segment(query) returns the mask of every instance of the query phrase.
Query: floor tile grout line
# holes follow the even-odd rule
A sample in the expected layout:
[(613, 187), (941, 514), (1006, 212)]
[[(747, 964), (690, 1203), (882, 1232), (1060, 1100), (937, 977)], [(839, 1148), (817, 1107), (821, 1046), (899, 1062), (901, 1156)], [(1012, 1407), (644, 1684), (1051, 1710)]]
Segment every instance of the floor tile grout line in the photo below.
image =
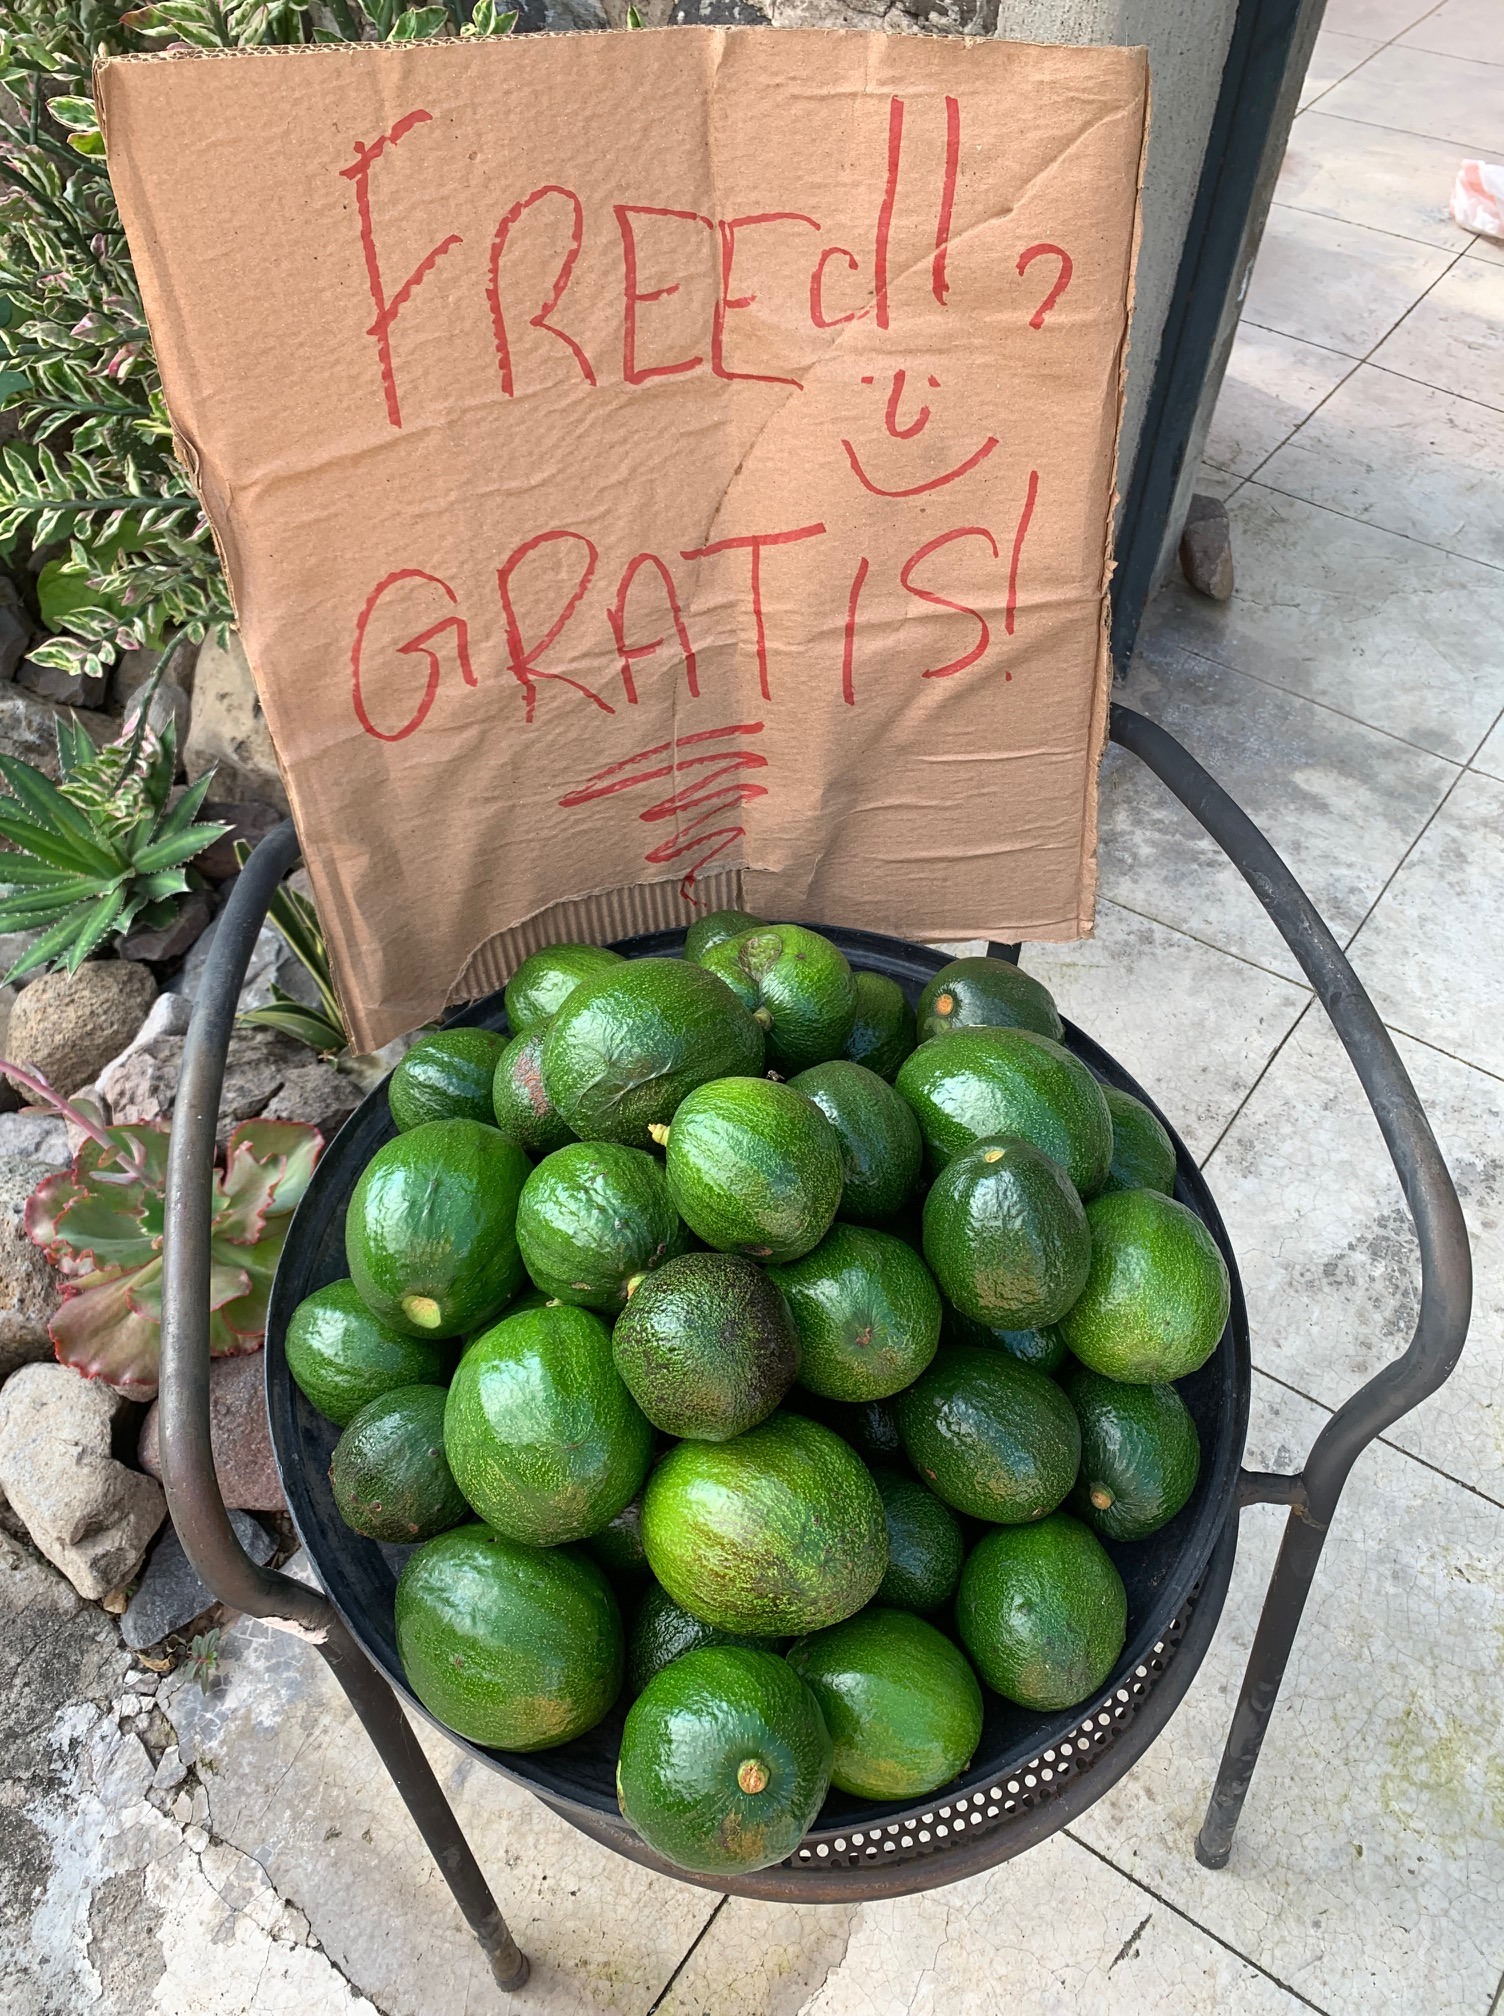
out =
[(1467, 1069), (1476, 1071), (1496, 1083), (1504, 1083), (1504, 1072), (1493, 1069), (1457, 1052), (1449, 1050), (1434, 1041), (1398, 1025), (1386, 1022), (1385, 1026), (1392, 1036), (1400, 1037)]
[[(1394, 366), (1374, 361), (1370, 358), (1364, 361), (1370, 369), (1420, 387), (1437, 392), (1444, 396), (1494, 414), (1504, 414), (1504, 404), (1496, 404), (1417, 377), (1411, 373), (1398, 370)], [(1467, 256), (1462, 253), (1454, 266)]]
[[(1399, 30), (1389, 38), (1376, 44), (1369, 56), (1363, 59), (1317, 94), (1316, 98), (1298, 106), (1296, 115), (1310, 109), (1339, 85), (1353, 76), (1381, 53), (1395, 45), (1401, 35), (1408, 33), (1422, 25), (1424, 21), (1439, 11), (1446, 0), (1437, 0), (1437, 5), (1428, 9), (1406, 28)], [(1333, 29), (1333, 33), (1347, 32)]]
[[(1477, 1497), (1492, 1507), (1504, 1511), (1504, 1501), (1470, 1481), (1447, 1470), (1430, 1459), (1381, 1433), (1369, 1446), (1382, 1446), (1404, 1459), (1415, 1463), (1447, 1482)], [(1334, 1415), (1342, 1403), (1327, 1402), (1299, 1387), (1255, 1360), (1252, 1369), (1260, 1376), (1328, 1415)]]
[(1277, 1060), (1311, 1011), (1321, 1006), (1313, 990), (1293, 1022), (1279, 1039), (1240, 1099), (1205, 1156), (1198, 1161), (1198, 1168), (1205, 1170), (1222, 1145)]
[(1215, 941), (1201, 936), (1184, 925), (1135, 907), (1116, 896), (1103, 895), (1100, 899), (1129, 914), (1212, 952), (1230, 959), (1265, 977), (1278, 981), (1304, 995), (1307, 1005), (1315, 996), (1308, 980), (1294, 978)]
[[(1356, 220), (1333, 212), (1316, 209), (1281, 197), (1271, 198), (1270, 209), (1284, 210), (1338, 224), (1346, 228), (1389, 238), (1401, 244), (1423, 248), (1433, 252), (1447, 252), (1458, 250), (1464, 255), (1470, 247), (1456, 248), (1368, 222)], [(1337, 349), (1335, 345), (1317, 344), (1322, 349)], [(1304, 338), (1296, 340), (1311, 341)]]
[[(1250, 679), (1266, 688), (1305, 702), (1343, 720), (1460, 770), (1471, 767), (1471, 758), (1451, 756), (1428, 747), (1379, 724), (1368, 720), (1297, 688), (1287, 686), (1228, 658), (1221, 658), (1208, 648), (1179, 645), (1184, 654), (1218, 668)], [(1476, 755), (1492, 733), (1499, 717), (1495, 716), (1471, 754)], [(1312, 505), (1312, 509), (1326, 508)]]
[[(1405, 309), (1389, 328), (1357, 360), (1353, 368), (1316, 403), (1277, 446), (1250, 472), (1248, 480), (1255, 480), (1260, 472), (1284, 447), (1288, 446), (1336, 394), (1397, 330), (1409, 316), (1465, 255), (1466, 247), (1454, 254), (1446, 266)], [(1426, 389), (1441, 390), (1437, 386)]]
[[(1350, 113), (1330, 113), (1326, 116), (1342, 117), (1347, 123), (1363, 126), (1369, 130), (1394, 133), (1406, 137), (1420, 139), (1436, 145), (1457, 149), (1465, 158), (1471, 149), (1484, 158), (1496, 149), (1474, 141), (1462, 141), (1448, 138), (1439, 134), (1395, 125), (1389, 122), (1360, 118)], [(1416, 52), (1427, 54), (1439, 54), (1442, 52)], [(1469, 59), (1455, 58), (1450, 60), (1465, 61)]]
[(655, 1999), (646, 2012), (646, 2016), (654, 2016), (722, 1911), (730, 1900), (730, 1893), (725, 1893), (720, 1897), (680, 1959)]
[(1273, 493), (1307, 505), (1311, 508), (1328, 511), (1334, 516), (1369, 529), (1386, 533), (1392, 537), (1409, 540), (1418, 546), (1470, 564), (1482, 566), (1496, 572), (1504, 573), (1504, 563), (1486, 559), (1474, 553), (1466, 553), (1420, 537), (1412, 531), (1400, 532), (1391, 527), (1340, 509), (1329, 503), (1318, 503), (1296, 491), (1284, 489), (1266, 477), (1250, 474), (1239, 479), (1239, 488), (1252, 482)]
[(1070, 1827), (1063, 1830), (1069, 1840), (1152, 1899), (1159, 1905), (1196, 1930), (1319, 2016), (1330, 2016), (1330, 2012), (1255, 1960), (1220, 1934), (1138, 1876), (1128, 1871)]
[[(1346, 359), (1355, 365), (1363, 360), (1333, 345), (1320, 343), (1309, 337), (1293, 337), (1288, 332), (1260, 322), (1250, 315), (1239, 317), (1239, 327), (1245, 325), (1290, 341), (1321, 350), (1326, 354)], [(1327, 216), (1322, 212), (1301, 212), (1307, 215)]]

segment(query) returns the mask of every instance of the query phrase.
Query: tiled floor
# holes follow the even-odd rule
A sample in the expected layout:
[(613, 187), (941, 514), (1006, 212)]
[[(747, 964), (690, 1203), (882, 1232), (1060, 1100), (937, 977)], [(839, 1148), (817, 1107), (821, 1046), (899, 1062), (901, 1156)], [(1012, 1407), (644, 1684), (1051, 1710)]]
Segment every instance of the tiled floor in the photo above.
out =
[[(423, 1734), (536, 1971), (525, 2006), (547, 2016), (1140, 2016), (1174, 2006), (1189, 2016), (1497, 2016), (1504, 2007), (1504, 655), (1504, 250), (1467, 237), (1445, 215), (1462, 152), (1504, 153), (1504, 0), (1331, 0), (1211, 441), (1204, 484), (1230, 501), (1239, 589), (1224, 607), (1171, 585), (1151, 612), (1126, 700), (1170, 725), (1267, 830), (1329, 920), (1389, 1024), (1452, 1167), (1475, 1240), (1475, 1330), (1453, 1381), (1364, 1456), (1341, 1506), (1228, 1870), (1209, 1874), (1190, 1853), (1281, 1527), (1273, 1508), (1248, 1513), (1225, 1618), (1184, 1705), (1145, 1761), (1070, 1830), (989, 1875), (897, 1903), (795, 1910), (730, 1900), (644, 1875)], [(1249, 1463), (1294, 1469), (1334, 1407), (1405, 1345), (1416, 1308), (1415, 1241), (1375, 1125), (1300, 971), (1242, 883), (1145, 771), (1114, 751), (1103, 782), (1102, 900), (1093, 941), (1026, 951), (1025, 964), (1156, 1093), (1205, 1167), (1241, 1259), (1257, 1364)], [(206, 1793), (213, 1844), (196, 1856), (140, 1802), (144, 1751), (108, 1722), (94, 1729), (91, 1784), (42, 1817), (57, 1863), (36, 1923), (59, 1923), (152, 1857), (145, 1893), (181, 1913), (162, 1986), (105, 1988), (104, 2016), (160, 2007), (248, 2016), (286, 2007), (390, 2016), (475, 2016), (496, 2003), (475, 1949), (319, 1660), (308, 1648), (242, 1621), (227, 1634), (213, 1695), (180, 1685), (165, 1709)], [(101, 1976), (81, 1960), (79, 2007)]]

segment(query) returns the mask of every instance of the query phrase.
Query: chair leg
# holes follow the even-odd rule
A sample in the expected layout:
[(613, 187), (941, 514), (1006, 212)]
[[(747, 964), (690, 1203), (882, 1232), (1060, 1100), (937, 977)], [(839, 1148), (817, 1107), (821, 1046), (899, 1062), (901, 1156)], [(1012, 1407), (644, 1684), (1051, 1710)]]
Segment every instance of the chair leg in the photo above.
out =
[(1198, 1861), (1212, 1869), (1224, 1868), (1229, 1860), (1234, 1834), (1285, 1672), (1322, 1549), (1326, 1529), (1312, 1524), (1303, 1510), (1292, 1510), (1266, 1597), (1206, 1818), (1194, 1846)]
[(394, 1692), (336, 1618), (321, 1651), (358, 1716), (481, 1947), (499, 1987), (506, 1992), (520, 1990), (529, 1978), (529, 1963), (516, 1944), (467, 1841)]

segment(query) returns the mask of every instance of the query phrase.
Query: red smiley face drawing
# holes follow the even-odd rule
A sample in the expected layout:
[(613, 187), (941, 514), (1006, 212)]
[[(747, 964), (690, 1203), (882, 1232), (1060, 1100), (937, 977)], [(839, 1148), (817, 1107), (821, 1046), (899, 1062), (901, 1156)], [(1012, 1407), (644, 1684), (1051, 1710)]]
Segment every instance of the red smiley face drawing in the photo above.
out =
[[(982, 444), (961, 462), (937, 475), (904, 486), (890, 487), (875, 482), (864, 467), (852, 442), (843, 437), (841, 444), (854, 474), (868, 492), (879, 497), (901, 499), (923, 495), (963, 478), (982, 463), (998, 445), (997, 437), (989, 435)], [(921, 435), (931, 420), (929, 404), (921, 404), (915, 416), (906, 424), (899, 424), (907, 374), (902, 368), (894, 371), (885, 414), (885, 430), (893, 440), (908, 441)], [(940, 390), (940, 381), (931, 374), (926, 382), (931, 390)], [(863, 385), (873, 385), (874, 377), (867, 375), (860, 380)]]

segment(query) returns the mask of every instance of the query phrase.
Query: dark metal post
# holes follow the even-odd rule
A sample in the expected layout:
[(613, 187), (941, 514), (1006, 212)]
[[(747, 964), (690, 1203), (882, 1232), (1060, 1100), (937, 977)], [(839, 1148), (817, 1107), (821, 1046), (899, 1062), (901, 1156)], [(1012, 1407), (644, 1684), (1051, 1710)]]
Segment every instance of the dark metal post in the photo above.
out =
[(362, 1722), (504, 1991), (522, 1988), (530, 1972), (395, 1695), (359, 1650), (324, 1594), (251, 1561), (229, 1522), (213, 1466), (209, 1427), (209, 1224), (218, 1110), (226, 1055), (245, 971), (273, 892), (299, 852), (294, 829), (288, 821), (259, 844), (245, 865), (221, 917), (187, 1036), (169, 1146), (165, 1218), (160, 1396), (163, 1481), (171, 1517), (186, 1554), (217, 1598), (244, 1612), (294, 1629), (317, 1644)]
[(1111, 738), (1140, 757), (1195, 816), (1244, 877), (1296, 956), (1335, 1027), (1383, 1133), (1415, 1226), (1421, 1265), (1420, 1309), (1410, 1345), (1337, 1410), (1317, 1439), (1298, 1478), (1282, 1480), (1250, 1475), (1245, 1503), (1282, 1496), (1293, 1505), (1196, 1853), (1208, 1867), (1224, 1865), (1335, 1509), (1354, 1461), (1375, 1437), (1440, 1386), (1454, 1368), (1466, 1337), (1471, 1307), (1471, 1257), (1460, 1204), (1426, 1116), (1387, 1030), (1334, 939), (1288, 868), (1256, 826), (1173, 737), (1142, 715), (1114, 705)]

